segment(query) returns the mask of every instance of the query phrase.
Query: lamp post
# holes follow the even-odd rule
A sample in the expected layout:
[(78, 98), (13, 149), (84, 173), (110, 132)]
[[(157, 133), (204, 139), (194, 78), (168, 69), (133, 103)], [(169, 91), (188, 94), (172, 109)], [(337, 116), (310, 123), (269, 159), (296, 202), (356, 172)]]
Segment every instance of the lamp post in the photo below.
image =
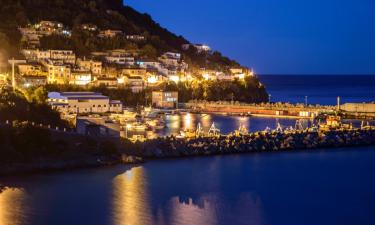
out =
[(271, 103), (271, 99), (272, 95), (270, 93), (268, 96), (269, 100), (268, 98), (269, 102), (270, 103)]
[(11, 78), (12, 84), (12, 88), (14, 92), (16, 88), (15, 72), (15, 66), (16, 60), (14, 60), (14, 58), (8, 61), (11, 65), (12, 67), (12, 80)]
[(308, 102), (308, 96), (305, 96), (305, 106), (307, 106)]
[(131, 127), (131, 125), (130, 124), (126, 124), (125, 127), (125, 136), (127, 140), (128, 138), (128, 129), (132, 128)]
[(12, 68), (12, 87), (14, 92), (16, 89), (16, 87), (17, 83), (16, 85), (15, 70), (15, 65), (18, 64), (22, 63), (26, 63), (26, 61), (24, 60), (16, 60), (13, 58), (10, 60), (8, 60), (8, 63), (11, 64)]

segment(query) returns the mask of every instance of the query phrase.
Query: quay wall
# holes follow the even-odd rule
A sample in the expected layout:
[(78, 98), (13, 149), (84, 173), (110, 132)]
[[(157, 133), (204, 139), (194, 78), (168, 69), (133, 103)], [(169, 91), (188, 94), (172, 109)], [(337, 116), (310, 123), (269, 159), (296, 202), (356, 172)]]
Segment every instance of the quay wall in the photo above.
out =
[(375, 103), (346, 103), (340, 106), (341, 110), (348, 112), (355, 113), (370, 113), (375, 114)]
[(142, 157), (149, 158), (162, 158), (211, 155), (229, 154), (240, 153), (285, 151), (302, 150), (310, 150), (326, 148), (331, 148), (359, 146), (375, 145), (375, 129), (354, 129), (352, 130), (344, 130), (320, 132), (299, 131), (287, 133), (276, 132), (270, 133), (260, 132), (237, 136), (233, 135), (212, 137), (201, 137), (190, 139), (178, 139), (174, 137), (166, 137), (148, 141), (142, 144), (142, 148), (138, 152)]
[[(304, 105), (282, 105), (272, 104), (256, 105), (236, 103), (232, 104), (226, 103), (204, 102), (200, 102), (198, 103), (194, 102), (190, 102), (185, 104), (185, 108), (191, 109), (192, 111), (204, 113), (220, 113), (243, 114), (247, 114), (275, 116), (283, 116), (302, 117), (312, 117), (320, 112), (333, 111), (334, 107), (302, 106)], [(302, 116), (301, 116), (301, 112), (306, 113)]]

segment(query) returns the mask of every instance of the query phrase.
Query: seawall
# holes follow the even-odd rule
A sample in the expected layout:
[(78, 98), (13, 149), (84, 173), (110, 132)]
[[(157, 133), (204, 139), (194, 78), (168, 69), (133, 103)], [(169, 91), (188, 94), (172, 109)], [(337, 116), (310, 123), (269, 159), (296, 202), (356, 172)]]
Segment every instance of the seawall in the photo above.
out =
[(286, 133), (275, 132), (271, 133), (266, 133), (260, 132), (243, 135), (234, 135), (210, 137), (201, 137), (190, 139), (178, 139), (174, 137), (166, 137), (148, 141), (142, 144), (142, 150), (137, 152), (143, 157), (150, 158), (158, 158), (181, 157), (207, 155), (230, 154), (239, 153), (262, 152), (284, 151), (303, 150), (310, 150), (326, 148), (351, 147), (356, 146), (366, 146), (375, 144), (375, 130), (363, 130), (358, 129), (352, 130), (329, 131), (325, 132), (321, 131), (317, 132), (301, 131)]

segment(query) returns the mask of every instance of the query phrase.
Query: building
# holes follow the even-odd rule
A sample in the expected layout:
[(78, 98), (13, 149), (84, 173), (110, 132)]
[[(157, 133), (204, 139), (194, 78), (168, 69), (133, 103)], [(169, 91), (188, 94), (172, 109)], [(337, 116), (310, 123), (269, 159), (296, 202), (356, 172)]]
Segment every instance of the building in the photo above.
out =
[(196, 49), (198, 53), (210, 52), (211, 50), (211, 49), (208, 45), (200, 44), (195, 44), (194, 46)]
[(49, 35), (56, 34), (60, 34), (62, 31), (64, 27), (65, 26), (61, 23), (56, 21), (40, 21), (40, 23), (35, 25), (35, 27), (37, 30), (39, 34), (48, 36)]
[(243, 68), (230, 68), (231, 75), (232, 74), (240, 74), (245, 72)]
[(139, 76), (143, 78), (144, 79), (146, 79), (147, 75), (147, 70), (143, 68), (124, 68), (123, 70), (122, 68), (121, 74), (127, 76), (125, 75), (132, 76)]
[(25, 75), (27, 76), (22, 76), (22, 78), (21, 79), (24, 87), (34, 87), (43, 86), (47, 84), (47, 77), (45, 76), (29, 76)]
[(107, 63), (110, 63), (122, 65), (126, 65), (130, 66), (134, 65), (135, 62), (134, 57), (125, 56), (121, 55), (112, 55), (110, 56), (106, 56), (105, 59)]
[(117, 113), (121, 113), (123, 107), (121, 101), (110, 101), (109, 97), (105, 96), (100, 93), (90, 92), (48, 92), (48, 102), (51, 107), (57, 110), (62, 113), (69, 114), (78, 114), (101, 113), (107, 113), (112, 112)]
[(79, 59), (77, 61), (77, 66), (83, 69), (91, 71), (93, 76), (98, 76), (102, 74), (102, 62), (93, 60)]
[(60, 60), (64, 62), (65, 63), (71, 64), (75, 64), (76, 62), (76, 56), (74, 52), (70, 50), (49, 50), (50, 52), (50, 59), (53, 60)]
[(82, 30), (91, 31), (89, 32), (94, 32), (98, 30), (98, 27), (96, 25), (92, 24), (82, 24), (81, 27)]
[(71, 73), (71, 77), (69, 81), (69, 84), (76, 85), (86, 85), (90, 84), (92, 80), (91, 71), (87, 70), (72, 70)]
[(152, 93), (152, 103), (153, 107), (162, 108), (177, 108), (178, 106), (178, 92), (157, 91), (155, 91), (153, 92)]
[(94, 85), (97, 86), (104, 86), (110, 88), (117, 88), (118, 84), (118, 80), (117, 78), (109, 77), (99, 77), (94, 81)]
[(21, 52), (25, 57), (27, 61), (39, 61), (49, 59), (51, 58), (50, 51), (45, 51), (37, 49), (23, 49)]
[(62, 61), (63, 63), (74, 64), (76, 63), (76, 56), (74, 52), (70, 50), (49, 50), (29, 49), (25, 49), (21, 51), (22, 53), (28, 61), (38, 61), (38, 62), (49, 59), (49, 60), (58, 61)]
[(27, 43), (27, 45), (34, 48), (39, 46), (40, 44), (40, 39), (41, 35), (33, 28), (30, 28), (27, 27), (23, 28), (19, 28), (19, 30), (22, 36), (22, 41)]
[(69, 83), (71, 79), (71, 69), (70, 65), (62, 64), (64, 63), (54, 62), (50, 60), (46, 60), (42, 61), (42, 63), (45, 68), (47, 72), (47, 83), (52, 84), (69, 84)]
[(109, 30), (100, 31), (99, 35), (98, 36), (98, 37), (103, 38), (114, 38), (114, 37), (123, 35), (123, 32), (120, 30), (113, 30), (107, 29)]
[(22, 76), (47, 76), (47, 73), (42, 70), (42, 65), (38, 63), (34, 63), (33, 62), (29, 63), (22, 63), (17, 65), (18, 69), (18, 73)]
[(145, 41), (146, 39), (144, 36), (140, 35), (126, 35), (126, 39), (128, 40), (135, 41)]
[(119, 84), (123, 84), (125, 86), (129, 87), (132, 91), (134, 93), (138, 93), (144, 90), (145, 88), (145, 82), (142, 77), (138, 76), (132, 76), (126, 75), (119, 79), (118, 78)]
[(162, 57), (173, 59), (181, 60), (179, 59), (181, 59), (181, 54), (179, 53), (171, 52), (167, 52), (163, 54)]
[(0, 86), (8, 84), (7, 83), (7, 75), (5, 74), (0, 73)]
[(194, 47), (198, 53), (210, 52), (211, 50), (211, 49), (208, 45), (200, 44), (194, 44), (196, 45), (188, 44), (184, 44), (180, 47), (185, 51), (186, 51), (190, 49), (192, 47)]

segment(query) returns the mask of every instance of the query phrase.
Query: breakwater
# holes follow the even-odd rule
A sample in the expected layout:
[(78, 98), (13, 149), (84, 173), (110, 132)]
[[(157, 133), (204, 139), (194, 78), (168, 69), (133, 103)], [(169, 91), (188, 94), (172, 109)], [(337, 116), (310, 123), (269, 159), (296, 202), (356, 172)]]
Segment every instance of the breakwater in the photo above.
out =
[(280, 132), (269, 132), (271, 133), (259, 132), (242, 135), (232, 135), (208, 137), (198, 137), (190, 139), (179, 139), (173, 136), (160, 138), (154, 140), (150, 140), (142, 144), (142, 150), (137, 152), (143, 157), (152, 158), (161, 158), (176, 157), (210, 155), (239, 153), (262, 152), (282, 151), (303, 150), (309, 149), (332, 148), (358, 146), (375, 145), (375, 129), (351, 129), (349, 130), (325, 131), (318, 131), (314, 132), (308, 131)]

